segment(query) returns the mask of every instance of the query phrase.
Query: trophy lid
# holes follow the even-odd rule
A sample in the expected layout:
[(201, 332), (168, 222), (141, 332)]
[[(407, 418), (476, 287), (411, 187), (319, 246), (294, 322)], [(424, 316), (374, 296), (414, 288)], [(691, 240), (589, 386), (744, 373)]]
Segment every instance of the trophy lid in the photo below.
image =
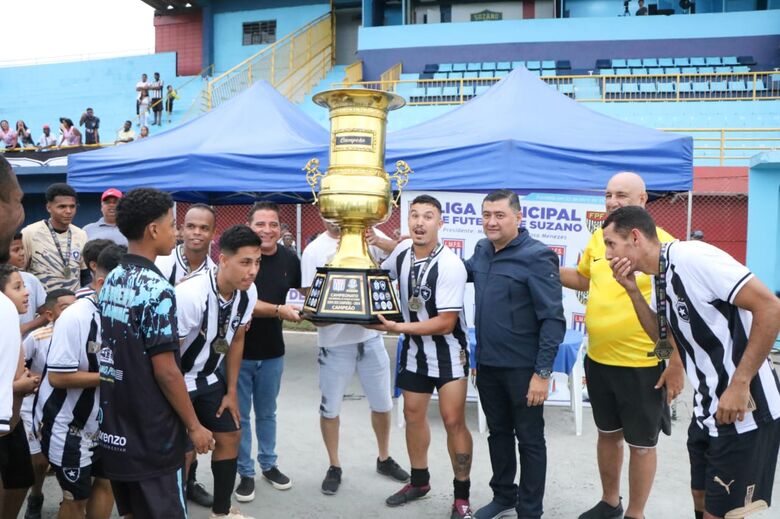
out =
[(380, 90), (353, 88), (355, 89), (336, 89), (324, 91), (314, 95), (312, 99), (317, 105), (332, 109), (343, 107), (351, 107), (360, 106), (388, 111), (397, 109), (407, 104), (403, 97), (393, 93)]

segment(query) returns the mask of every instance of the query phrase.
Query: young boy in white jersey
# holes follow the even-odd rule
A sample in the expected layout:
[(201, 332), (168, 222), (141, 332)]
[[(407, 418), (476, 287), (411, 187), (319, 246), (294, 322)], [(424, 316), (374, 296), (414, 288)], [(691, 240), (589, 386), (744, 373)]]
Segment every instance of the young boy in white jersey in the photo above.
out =
[(82, 257), (85, 264), (90, 275), (90, 282), (74, 292), (77, 299), (94, 295), (96, 291), (96, 281), (98, 277), (96, 272), (97, 264), (97, 259), (103, 249), (115, 243), (111, 240), (105, 239), (92, 239), (85, 244), (82, 253)]
[[(41, 377), (45, 370), (46, 360), (53, 333), (54, 324), (64, 310), (76, 300), (73, 292), (66, 289), (56, 289), (48, 293), (39, 313), (48, 324), (34, 330), (23, 340), (22, 349), (25, 365), (32, 375)], [(21, 418), (25, 428), (32, 461), (35, 478), (35, 482), (28, 497), (25, 519), (40, 519), (42, 506), (44, 498), (42, 488), (46, 472), (49, 466), (48, 461), (41, 451), (41, 446), (33, 424), (36, 395), (29, 395), (24, 398), (21, 410)]]
[[(214, 488), (211, 518), (249, 519), (238, 510), (230, 507), (230, 499), (235, 482), (240, 434), (240, 420), (237, 396), (237, 381), (243, 355), (245, 328), (250, 321), (257, 297), (254, 281), (259, 270), (262, 241), (247, 225), (234, 225), (221, 235), (219, 263), (217, 269), (208, 269), (181, 282), (176, 288), (178, 332), (181, 343), (181, 363), (187, 388), (199, 421), (214, 434), (215, 446), (211, 461), (214, 480)], [(189, 463), (195, 458), (191, 447), (186, 455)], [(224, 374), (219, 368), (225, 358)]]
[(110, 483), (102, 471), (99, 453), (95, 451), (98, 432), (99, 392), (100, 377), (98, 359), (100, 339), (100, 319), (96, 299), (108, 273), (116, 267), (126, 252), (126, 247), (111, 244), (98, 255), (94, 283), (95, 293), (78, 300), (62, 312), (54, 329), (46, 362), (46, 376), (43, 381), (35, 412), (37, 428), (40, 432), (42, 451), (52, 465), (63, 494), (58, 519), (81, 519), (86, 515), (91, 518), (108, 519), (113, 508), (114, 501)]
[(36, 276), (25, 271), (27, 261), (26, 252), (24, 247), (23, 236), (21, 232), (17, 232), (13, 237), (10, 249), (9, 264), (17, 267), (30, 296), (28, 308), (24, 315), (20, 315), (21, 329), (22, 336), (24, 337), (31, 331), (42, 326), (46, 325), (47, 321), (41, 314), (42, 307), (46, 298), (46, 291), (41, 283)]

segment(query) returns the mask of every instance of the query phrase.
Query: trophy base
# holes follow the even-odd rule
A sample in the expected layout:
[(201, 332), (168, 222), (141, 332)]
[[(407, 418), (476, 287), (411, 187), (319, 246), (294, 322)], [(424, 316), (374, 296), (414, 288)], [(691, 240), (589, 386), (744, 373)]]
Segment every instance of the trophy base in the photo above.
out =
[(377, 316), (381, 315), (388, 320), (399, 322), (403, 321), (397, 296), (390, 280), (388, 271), (379, 269), (368, 270), (326, 267), (319, 267), (304, 302), (302, 314), (304, 318), (316, 323), (371, 324), (381, 323)]

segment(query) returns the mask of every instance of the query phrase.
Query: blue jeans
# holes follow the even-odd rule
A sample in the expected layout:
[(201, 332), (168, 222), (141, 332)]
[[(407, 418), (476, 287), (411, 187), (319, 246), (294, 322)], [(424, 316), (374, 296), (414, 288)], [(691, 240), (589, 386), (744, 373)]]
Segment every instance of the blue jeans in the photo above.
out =
[(280, 388), (284, 356), (261, 361), (243, 360), (238, 380), (238, 399), (241, 418), (241, 437), (238, 461), (238, 473), (244, 477), (255, 477), (254, 463), (251, 456), (252, 448), (252, 431), (250, 423), (250, 413), (254, 403), (255, 429), (258, 442), (258, 455), (257, 460), (263, 472), (276, 466), (277, 456), (275, 452), (276, 436), (276, 401)]

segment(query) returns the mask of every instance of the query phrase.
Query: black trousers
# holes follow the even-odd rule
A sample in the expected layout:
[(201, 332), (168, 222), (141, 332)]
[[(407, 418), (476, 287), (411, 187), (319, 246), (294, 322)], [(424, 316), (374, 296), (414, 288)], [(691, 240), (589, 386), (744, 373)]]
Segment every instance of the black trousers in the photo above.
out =
[[(544, 432), (543, 406), (527, 407), (527, 396), (529, 383), (534, 372), (532, 368), (500, 368), (478, 365), (477, 386), (489, 430), (489, 449), (493, 474), (490, 483), (496, 502), (506, 506), (515, 506), (519, 519), (540, 518), (543, 512), (543, 501), (545, 485), (547, 459)], [(521, 472), (518, 486), (515, 482), (517, 470), (517, 458), (515, 454), (515, 444), (519, 455)]]

